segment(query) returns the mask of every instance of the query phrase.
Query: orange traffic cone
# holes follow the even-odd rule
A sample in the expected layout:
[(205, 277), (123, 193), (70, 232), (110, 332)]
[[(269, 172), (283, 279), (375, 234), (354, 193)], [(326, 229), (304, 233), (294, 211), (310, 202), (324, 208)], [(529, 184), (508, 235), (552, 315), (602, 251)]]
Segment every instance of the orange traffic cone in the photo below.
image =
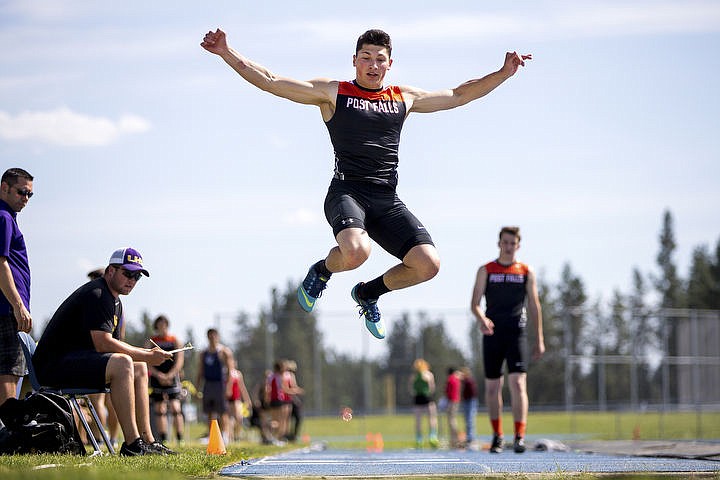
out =
[(384, 446), (384, 441), (381, 433), (377, 433), (375, 438), (374, 445), (376, 452), (380, 453), (383, 452)]
[(370, 432), (366, 434), (366, 439), (368, 443), (367, 451), (373, 453), (381, 453), (384, 448), (384, 442), (381, 433), (374, 433)]
[(219, 427), (217, 419), (213, 419), (211, 422), (207, 450), (207, 454), (218, 455), (223, 455), (227, 453), (227, 452)]

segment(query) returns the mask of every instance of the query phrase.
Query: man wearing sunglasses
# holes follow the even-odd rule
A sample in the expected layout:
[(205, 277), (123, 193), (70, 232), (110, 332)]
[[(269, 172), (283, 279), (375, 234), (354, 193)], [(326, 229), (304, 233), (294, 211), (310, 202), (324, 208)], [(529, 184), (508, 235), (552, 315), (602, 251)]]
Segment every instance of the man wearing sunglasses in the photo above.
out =
[(17, 224), (17, 215), (27, 204), (33, 194), (32, 189), (33, 176), (21, 168), (11, 168), (4, 172), (0, 181), (0, 406), (9, 398), (16, 396), (16, 390), (19, 379), (25, 374), (25, 361), (19, 342), (17, 331), (29, 332), (32, 327), (32, 318), (29, 310), (30, 298), (30, 270), (24, 237)]
[(122, 248), (113, 253), (102, 277), (90, 281), (76, 290), (62, 303), (49, 322), (39, 342), (33, 358), (39, 381), (44, 385), (61, 388), (102, 388), (109, 386), (111, 399), (116, 412), (125, 441), (121, 447), (120, 454), (129, 456), (173, 453), (161, 443), (156, 441), (151, 433), (148, 388), (148, 364), (156, 367), (173, 356), (158, 347), (152, 349), (135, 347), (121, 340), (118, 326), (123, 313), (120, 295), (128, 295), (134, 288), (142, 276), (149, 276), (139, 252), (132, 248)]

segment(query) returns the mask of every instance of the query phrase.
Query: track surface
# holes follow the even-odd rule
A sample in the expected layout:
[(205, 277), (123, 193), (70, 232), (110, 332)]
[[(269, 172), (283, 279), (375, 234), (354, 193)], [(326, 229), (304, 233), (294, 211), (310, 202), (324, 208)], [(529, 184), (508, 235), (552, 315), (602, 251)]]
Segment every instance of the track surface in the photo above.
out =
[(511, 451), (498, 454), (483, 452), (407, 450), (376, 453), (345, 450), (326, 450), (307, 448), (272, 457), (268, 457), (226, 467), (219, 474), (240, 478), (307, 477), (362, 477), (452, 475), (467, 475), (497, 473), (556, 473), (560, 472), (605, 473), (649, 472), (720, 472), (720, 462), (715, 461), (680, 458), (645, 457), (586, 453), (580, 452), (541, 452), (529, 451), (520, 455)]

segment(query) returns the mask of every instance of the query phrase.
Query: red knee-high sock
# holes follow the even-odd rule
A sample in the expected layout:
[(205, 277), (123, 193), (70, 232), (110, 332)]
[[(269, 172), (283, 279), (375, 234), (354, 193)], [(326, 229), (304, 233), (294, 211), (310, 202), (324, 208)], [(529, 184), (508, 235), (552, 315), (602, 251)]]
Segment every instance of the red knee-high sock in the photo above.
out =
[(502, 436), (503, 432), (502, 431), (502, 421), (501, 417), (496, 419), (490, 419), (491, 424), (492, 426), (493, 432), (495, 435)]
[(515, 435), (519, 437), (523, 437), (525, 436), (526, 428), (526, 422), (516, 421), (514, 423)]

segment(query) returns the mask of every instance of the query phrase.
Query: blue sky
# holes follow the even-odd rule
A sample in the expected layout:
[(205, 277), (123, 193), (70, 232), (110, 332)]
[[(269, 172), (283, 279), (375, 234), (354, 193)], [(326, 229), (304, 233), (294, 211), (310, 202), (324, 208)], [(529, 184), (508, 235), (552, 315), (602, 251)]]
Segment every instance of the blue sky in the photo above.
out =
[[(352, 80), (352, 56), (356, 37), (368, 28), (383, 28), (392, 35), (394, 65), (386, 81), (432, 90), (452, 87), (500, 68), (506, 50), (531, 51), (535, 60), (486, 98), (453, 111), (411, 115), (404, 127), (400, 153), (400, 195), (432, 233), (443, 260), (440, 274), (429, 283), (384, 296), (380, 302), (392, 335), (393, 317), (403, 310), (445, 316), (449, 331), (462, 345), (470, 322), (469, 299), (477, 267), (497, 255), (496, 233), (503, 224), (520, 224), (524, 233), (520, 257), (549, 282), (556, 282), (563, 264), (569, 261), (593, 297), (609, 298), (613, 288), (628, 289), (633, 266), (646, 273), (654, 270), (662, 212), (670, 208), (676, 220), (677, 262), (685, 276), (693, 247), (720, 239), (719, 153), (717, 76), (720, 71), (720, 3), (713, 1), (538, 1), (496, 5), (450, 1), (409, 8), (391, 2), (372, 13), (352, 3), (278, 2), (252, 8), (238, 2), (140, 1), (0, 1), (0, 157), (3, 167), (22, 166), (35, 175), (35, 196), (19, 218), (29, 249), (33, 277), (32, 314), (41, 326), (90, 269), (105, 264), (114, 248), (131, 245), (141, 252), (151, 273), (124, 302), (131, 322), (143, 312), (167, 314), (178, 334), (192, 326), (200, 339), (206, 327), (219, 324), (226, 338), (231, 333), (230, 315), (240, 309), (253, 314), (269, 302), (270, 288), (301, 280), (309, 266), (334, 244), (321, 207), (332, 170), (332, 149), (318, 109), (278, 99), (251, 87), (199, 44), (206, 30), (222, 27), (237, 50), (279, 74), (305, 79), (322, 76)], [(359, 270), (334, 276), (318, 307), (326, 345), (354, 354), (382, 354), (383, 343), (367, 337), (348, 294), (355, 282), (373, 279), (396, 261), (378, 248)]]

